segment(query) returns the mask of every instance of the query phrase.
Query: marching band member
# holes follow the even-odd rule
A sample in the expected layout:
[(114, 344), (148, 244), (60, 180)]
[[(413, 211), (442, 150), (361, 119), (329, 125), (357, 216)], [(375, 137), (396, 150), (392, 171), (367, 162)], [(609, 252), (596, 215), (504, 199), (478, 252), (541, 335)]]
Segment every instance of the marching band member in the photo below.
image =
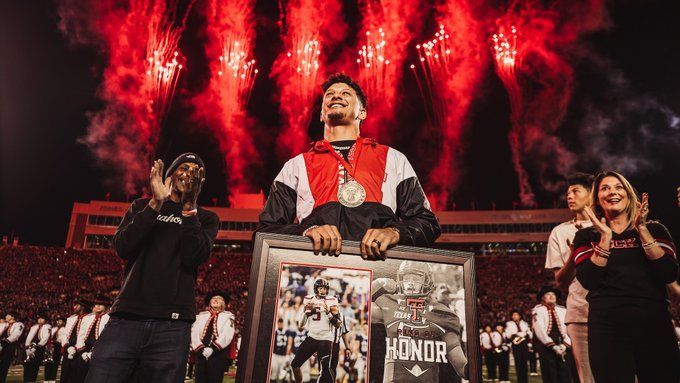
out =
[(47, 345), (50, 339), (51, 331), (51, 325), (46, 323), (46, 318), (44, 314), (37, 314), (36, 317), (37, 323), (32, 326), (29, 331), (25, 341), (26, 354), (26, 358), (24, 361), (24, 382), (35, 382), (42, 362), (44, 358)]
[(565, 322), (566, 308), (556, 304), (561, 291), (546, 285), (539, 292), (537, 298), (542, 302), (532, 309), (533, 332), (538, 341), (535, 342), (539, 356), (542, 376), (544, 383), (571, 383), (571, 376), (567, 361), (572, 355), (568, 352), (572, 342), (567, 334)]
[(66, 319), (62, 317), (56, 317), (55, 325), (51, 327), (50, 334), (50, 340), (47, 345), (46, 354), (50, 354), (45, 357), (45, 383), (56, 383), (57, 372), (62, 358), (62, 346), (61, 342), (65, 335), (66, 330), (65, 326)]
[(93, 303), (93, 308), (91, 313), (82, 318), (79, 330), (77, 336), (77, 341), (75, 345), (76, 351), (72, 368), (73, 368), (70, 379), (67, 383), (80, 383), (84, 382), (89, 370), (90, 361), (93, 357), (93, 351), (96, 343), (109, 320), (108, 310), (112, 302), (106, 297), (102, 296), (98, 296)]
[(195, 367), (195, 373), (196, 383), (221, 383), (228, 364), (229, 354), (227, 348), (234, 338), (234, 315), (230, 312), (225, 310), (228, 295), (222, 292), (211, 292), (205, 297), (205, 302), (209, 309), (198, 314), (191, 330), (191, 347), (196, 354)]
[(91, 310), (91, 303), (82, 299), (76, 299), (73, 304), (73, 314), (67, 318), (64, 329), (61, 333), (60, 342), (62, 346), (61, 352), (63, 357), (62, 363), (61, 382), (69, 382), (74, 358), (76, 353), (77, 336), (81, 326), (82, 320)]
[(528, 345), (531, 341), (532, 335), (529, 325), (522, 318), (522, 316), (519, 310), (515, 309), (511, 313), (512, 320), (506, 322), (504, 337), (511, 342), (512, 351), (515, 362), (515, 366), (518, 382), (519, 383), (528, 383)]
[(496, 323), (496, 331), (492, 335), (492, 339), (496, 347), (494, 351), (497, 355), (496, 355), (498, 364), (499, 374), (499, 378), (501, 383), (510, 383), (509, 376), (509, 356), (510, 348), (506, 341), (504, 334), (504, 326), (502, 322)]
[(495, 352), (496, 344), (493, 339), (494, 335), (491, 325), (488, 324), (484, 326), (484, 331), (480, 335), (480, 343), (485, 361), (485, 364), (487, 368), (487, 379), (493, 381), (497, 380), (497, 357)]
[(5, 383), (10, 365), (16, 354), (19, 339), (23, 333), (24, 328), (24, 324), (17, 320), (18, 318), (18, 314), (14, 312), (9, 312), (5, 318), (6, 322), (0, 327), (0, 383)]

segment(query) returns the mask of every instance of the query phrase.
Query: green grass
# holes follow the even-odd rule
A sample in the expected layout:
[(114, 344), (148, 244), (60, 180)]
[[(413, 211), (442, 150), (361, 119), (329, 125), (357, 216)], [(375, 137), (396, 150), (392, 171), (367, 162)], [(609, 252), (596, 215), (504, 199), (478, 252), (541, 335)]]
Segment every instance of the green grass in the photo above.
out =
[[(19, 383), (23, 382), (23, 366), (14, 366), (10, 368), (7, 379), (7, 383)], [(225, 376), (223, 383), (235, 383), (235, 378), (231, 376)], [(37, 381), (42, 383), (44, 380), (43, 368), (41, 367), (40, 373), (39, 373)], [(230, 371), (231, 374), (235, 374), (235, 368), (232, 368)], [(185, 383), (193, 383), (195, 380), (186, 380)]]
[[(23, 367), (19, 366), (15, 366), (10, 369), (8, 376), (7, 383), (19, 383), (23, 381)], [(529, 383), (542, 383), (542, 380), (540, 376), (529, 376)], [(513, 366), (510, 369), (510, 379), (512, 383), (517, 382)], [(230, 376), (225, 376), (223, 383), (231, 383), (235, 382), (235, 378)], [(43, 373), (41, 367), (41, 371), (38, 377), (39, 382), (43, 381)], [(235, 374), (235, 368), (230, 369), (230, 374)], [(483, 370), (483, 377), (487, 376), (485, 367)], [(186, 380), (185, 383), (192, 383), (194, 380)]]

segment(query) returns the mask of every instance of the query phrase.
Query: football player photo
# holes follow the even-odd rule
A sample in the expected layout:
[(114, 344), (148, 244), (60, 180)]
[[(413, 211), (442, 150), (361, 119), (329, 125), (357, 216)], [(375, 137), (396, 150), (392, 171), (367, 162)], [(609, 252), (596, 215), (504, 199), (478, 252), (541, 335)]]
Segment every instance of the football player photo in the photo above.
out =
[[(363, 329), (368, 328), (370, 303), (369, 298), (372, 275), (371, 270), (351, 269), (300, 264), (284, 263), (280, 268), (275, 320), (267, 379), (271, 382), (318, 382), (335, 383), (339, 375), (343, 376), (359, 367), (366, 368), (366, 363), (355, 363), (362, 358), (362, 347), (356, 347), (356, 339), (368, 338), (368, 334), (363, 333)], [(366, 377), (365, 371), (351, 375)], [(358, 334), (355, 329), (362, 329), (362, 333)], [(363, 361), (367, 357), (364, 352)]]
[[(372, 334), (371, 347), (372, 354), (370, 368), (372, 381), (382, 371), (382, 382), (461, 382), (468, 378), (468, 364), (463, 337), (463, 323), (460, 317), (464, 315), (462, 284), (463, 268), (455, 265), (433, 264), (408, 260), (399, 262), (396, 278), (377, 278), (372, 283), (371, 328), (377, 330)], [(376, 344), (384, 338), (384, 345)], [(382, 370), (378, 371), (381, 364)]]

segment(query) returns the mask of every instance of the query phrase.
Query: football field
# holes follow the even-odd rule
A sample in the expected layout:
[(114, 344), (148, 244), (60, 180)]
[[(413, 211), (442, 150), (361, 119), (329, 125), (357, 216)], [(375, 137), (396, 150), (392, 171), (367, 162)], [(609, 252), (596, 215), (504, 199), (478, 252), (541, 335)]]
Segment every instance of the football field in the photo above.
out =
[[(20, 366), (15, 366), (10, 369), (8, 376), (7, 383), (18, 383), (22, 382), (23, 372), (23, 368)], [(235, 382), (235, 368), (232, 368), (229, 373), (229, 374), (224, 377), (223, 383), (231, 383)], [(542, 381), (541, 376), (529, 376), (529, 383), (541, 383)], [(511, 367), (510, 378), (511, 382), (517, 382), (513, 369)], [(38, 378), (38, 382), (44, 382), (42, 368)], [(193, 383), (195, 380), (185, 380), (185, 383)], [(486, 376), (485, 368), (483, 371), (483, 376)]]

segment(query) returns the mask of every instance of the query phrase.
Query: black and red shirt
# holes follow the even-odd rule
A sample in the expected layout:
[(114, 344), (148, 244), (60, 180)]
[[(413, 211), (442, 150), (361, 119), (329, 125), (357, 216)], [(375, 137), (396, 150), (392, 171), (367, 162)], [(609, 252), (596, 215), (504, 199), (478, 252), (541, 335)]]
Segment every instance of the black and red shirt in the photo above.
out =
[[(344, 169), (337, 156), (330, 152), (328, 142), (324, 140), (316, 142), (309, 151), (288, 160), (272, 184), (267, 202), (260, 216), (260, 223), (256, 231), (300, 235), (312, 225), (336, 225), (343, 239), (361, 240), (367, 230), (373, 228), (396, 227), (400, 232), (400, 244), (414, 246), (431, 246), (442, 231), (432, 211), (414, 170), (404, 155), (398, 151), (373, 140), (359, 137), (349, 154), (349, 164), (354, 167), (353, 179), (363, 186), (366, 192), (365, 203), (353, 208), (344, 206), (338, 201), (338, 188), (346, 179)], [(354, 152), (361, 153), (358, 157), (353, 156)]]
[(573, 244), (577, 275), (579, 281), (589, 292), (587, 299), (591, 304), (595, 301), (619, 298), (640, 299), (667, 304), (668, 298), (666, 284), (674, 282), (678, 275), (678, 263), (676, 257), (676, 248), (668, 231), (661, 223), (651, 222), (646, 226), (665, 253), (661, 258), (654, 260), (648, 259), (643, 248), (637, 231), (632, 228), (621, 233), (613, 233), (610, 248), (611, 254), (606, 265), (602, 267), (595, 264), (590, 259), (594, 253), (594, 246), (600, 242), (600, 234), (592, 227), (580, 230), (576, 233)]

